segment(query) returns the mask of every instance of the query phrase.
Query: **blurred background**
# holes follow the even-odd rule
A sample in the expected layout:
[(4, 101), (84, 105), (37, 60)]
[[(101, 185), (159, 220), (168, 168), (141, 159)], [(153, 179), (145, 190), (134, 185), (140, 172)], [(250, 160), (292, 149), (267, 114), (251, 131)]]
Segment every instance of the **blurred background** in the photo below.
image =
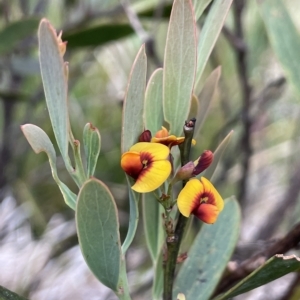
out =
[[(21, 133), (20, 124), (33, 123), (44, 129), (54, 143), (54, 138), (46, 106), (39, 67), (37, 32), (40, 19), (46, 17), (58, 31), (63, 30), (63, 40), (68, 41), (65, 60), (69, 62), (69, 109), (72, 128), (75, 138), (81, 140), (84, 125), (89, 121), (100, 130), (102, 141), (101, 152), (95, 176), (108, 184), (118, 204), (122, 239), (126, 234), (128, 223), (128, 200), (124, 174), (120, 167), (120, 143), (122, 104), (132, 63), (142, 43), (146, 43), (148, 59), (148, 78), (157, 67), (162, 67), (166, 33), (172, 1), (156, 0), (114, 1), (102, 0), (1, 0), (0, 5), (0, 267), (0, 284), (30, 299), (116, 299), (114, 295), (97, 281), (85, 265), (78, 246), (73, 211), (67, 207), (53, 179), (46, 155), (34, 153)], [(299, 155), (300, 149), (299, 130), (300, 114), (299, 97), (288, 80), (270, 44), (263, 21), (255, 1), (235, 0), (202, 77), (202, 85), (212, 70), (221, 65), (222, 73), (217, 92), (193, 153), (196, 159), (206, 148), (214, 151), (226, 135), (234, 129), (234, 134), (214, 177), (214, 182), (224, 199), (234, 194), (240, 202), (243, 216), (240, 238), (234, 259), (241, 261), (267, 246), (279, 237), (284, 236), (300, 219), (300, 166)], [(151, 299), (150, 292), (153, 275), (140, 221), (139, 231), (133, 244), (128, 253), (128, 270), (133, 299)], [(298, 275), (292, 274), (275, 282), (272, 287), (266, 286), (244, 295), (239, 299), (287, 299), (292, 284)], [(282, 0), (299, 33), (300, 29), (300, 6), (298, 0)], [(77, 193), (76, 187), (64, 167), (62, 160), (58, 158), (58, 168), (61, 180)], [(198, 22), (200, 29), (210, 8), (209, 5)]]

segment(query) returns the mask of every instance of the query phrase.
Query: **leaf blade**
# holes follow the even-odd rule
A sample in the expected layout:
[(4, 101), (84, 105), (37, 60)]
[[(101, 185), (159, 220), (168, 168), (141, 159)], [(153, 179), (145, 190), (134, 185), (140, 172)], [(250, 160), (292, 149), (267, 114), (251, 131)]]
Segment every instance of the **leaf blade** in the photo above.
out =
[(90, 269), (99, 280), (105, 285), (117, 292), (118, 286), (121, 263), (121, 251), (119, 231), (119, 224), (117, 214), (117, 209), (113, 197), (105, 185), (100, 181), (94, 178), (87, 181), (82, 187), (78, 196), (76, 212), (76, 223), (80, 247), (85, 260)]
[(65, 162), (68, 162), (68, 139), (69, 123), (67, 103), (67, 77), (64, 62), (60, 53), (60, 50), (58, 45), (56, 32), (48, 20), (44, 19), (40, 22), (38, 34), (39, 43), (40, 63), (41, 72), (47, 106), (51, 122), (58, 146)]
[(195, 86), (197, 87), (209, 57), (216, 42), (225, 21), (228, 12), (230, 7), (233, 0), (215, 0), (212, 4), (209, 12), (199, 37), (197, 55), (197, 69), (196, 73)]
[(291, 272), (296, 271), (300, 269), (300, 258), (296, 257), (295, 255), (285, 256), (281, 254), (278, 254), (271, 258), (264, 264), (249, 275), (225, 293), (213, 299), (216, 300), (224, 300), (244, 293), (263, 285), (268, 283), (285, 275)]
[(36, 153), (45, 152), (48, 157), (53, 177), (59, 188), (63, 196), (65, 201), (68, 206), (75, 210), (76, 206), (76, 200), (77, 196), (60, 180), (57, 173), (56, 162), (56, 154), (53, 145), (48, 136), (42, 129), (35, 125), (31, 124), (26, 124), (21, 126), (21, 129), (27, 140), (35, 152)]
[(84, 147), (87, 163), (87, 178), (94, 175), (98, 158), (100, 153), (101, 143), (101, 138), (99, 130), (90, 123), (87, 123), (84, 128), (83, 133), (83, 141)]
[(180, 270), (176, 279), (175, 283), (173, 296), (175, 297), (179, 292), (184, 293), (187, 299), (199, 299), (199, 294), (201, 294), (201, 300), (207, 300), (213, 292), (215, 287), (219, 280), (233, 251), (239, 235), (240, 213), (239, 207), (237, 202), (233, 197), (225, 201), (225, 206), (216, 223), (212, 225), (203, 224), (200, 231), (196, 237), (194, 242), (189, 252), (189, 256)]
[(160, 69), (155, 70), (151, 76), (148, 82), (145, 95), (145, 106), (144, 115), (145, 129), (150, 130), (152, 134), (153, 134), (160, 130), (164, 120), (162, 102), (163, 94), (162, 89), (163, 91), (163, 68), (158, 68)]
[(128, 84), (127, 89), (126, 96), (124, 102), (123, 113), (122, 130), (121, 147), (122, 153), (128, 151), (131, 146), (137, 143), (139, 135), (141, 134), (144, 128), (143, 120), (144, 102), (144, 96), (146, 84), (146, 75), (147, 63), (146, 58), (145, 47), (146, 46), (142, 45), (137, 55), (132, 67)]
[(132, 242), (134, 238), (137, 228), (139, 220), (139, 211), (138, 207), (139, 199), (140, 194), (139, 194), (135, 192), (131, 189), (130, 180), (128, 176), (126, 175), (127, 182), (129, 193), (130, 212), (129, 215), (129, 224), (127, 234), (125, 239), (122, 245), (122, 253), (125, 254)]
[(213, 180), (213, 178), (215, 171), (222, 156), (230, 141), (233, 134), (233, 130), (231, 130), (219, 145), (215, 151), (214, 152), (214, 159), (212, 163), (205, 171), (202, 176), (203, 176), (211, 180)]
[(290, 82), (299, 96), (300, 96), (300, 89), (299, 85), (300, 79), (300, 62), (299, 58), (300, 48), (300, 36), (285, 6), (281, 0), (266, 0), (264, 1), (257, 1), (260, 12), (264, 22), (271, 45), (286, 74), (287, 78)]
[(195, 132), (194, 136), (197, 137), (204, 123), (209, 111), (213, 99), (216, 92), (217, 87), (221, 74), (221, 67), (219, 66), (210, 74), (206, 80), (198, 98), (199, 102), (199, 105), (196, 120), (197, 118), (197, 121), (195, 127)]
[(192, 5), (190, 0), (175, 0), (173, 6), (170, 19), (167, 37), (164, 60), (163, 85), (163, 100), (164, 118), (170, 125), (170, 132), (175, 135), (181, 135), (184, 122), (187, 118), (189, 112), (194, 83), (196, 63), (196, 40), (195, 23)]

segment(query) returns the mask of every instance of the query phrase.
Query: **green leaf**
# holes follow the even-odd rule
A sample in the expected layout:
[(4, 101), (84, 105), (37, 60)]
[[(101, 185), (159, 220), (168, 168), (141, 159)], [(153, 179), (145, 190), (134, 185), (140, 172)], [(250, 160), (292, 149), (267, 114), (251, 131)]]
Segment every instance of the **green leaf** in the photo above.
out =
[(195, 20), (197, 21), (199, 19), (203, 12), (212, 0), (193, 0), (193, 3), (195, 15)]
[(74, 48), (77, 47), (98, 46), (127, 36), (134, 33), (131, 25), (127, 23), (122, 24), (103, 24), (96, 26), (88, 28), (80, 28), (73, 31), (63, 33), (63, 39), (68, 41), (68, 47)]
[(126, 237), (122, 246), (122, 253), (125, 254), (132, 242), (134, 238), (138, 224), (139, 218), (139, 211), (138, 206), (140, 194), (137, 193), (132, 190), (129, 177), (126, 174), (127, 184), (128, 182), (129, 198), (130, 207), (129, 222), (128, 231)]
[(151, 256), (154, 272), (155, 273), (153, 282), (152, 291), (152, 300), (159, 300), (162, 298), (163, 288), (163, 255), (162, 250), (165, 238), (164, 228), (162, 214), (164, 211), (163, 207), (158, 202), (153, 193), (144, 193), (142, 200), (142, 209), (144, 230), (146, 239), (146, 244)]
[(123, 107), (123, 121), (122, 130), (121, 149), (123, 153), (129, 150), (131, 146), (138, 142), (138, 137), (142, 132), (144, 128), (143, 120), (144, 100), (144, 96), (146, 84), (147, 59), (145, 52), (145, 47), (146, 46), (142, 45), (137, 55), (132, 67), (128, 84), (127, 89)]
[(84, 128), (83, 135), (83, 140), (85, 153), (87, 161), (87, 177), (93, 176), (95, 171), (96, 166), (100, 151), (101, 145), (101, 138), (99, 130), (90, 123), (87, 123)]
[(36, 33), (37, 27), (38, 29), (39, 19), (35, 18), (29, 18), (27, 19), (22, 19), (15, 22), (13, 22), (9, 24), (0, 31), (0, 55), (3, 55), (7, 53), (12, 52), (17, 45), (24, 39)]
[(215, 94), (220, 77), (221, 73), (221, 67), (217, 67), (209, 76), (206, 80), (204, 84), (204, 86), (198, 98), (199, 100), (199, 105), (196, 119), (195, 130), (194, 137), (195, 135), (196, 139), (205, 121), (213, 99)]
[(118, 285), (121, 260), (121, 252), (119, 230), (119, 224), (116, 205), (112, 195), (104, 184), (98, 180), (93, 178), (87, 181), (82, 187), (79, 193), (78, 198), (76, 212), (76, 220), (79, 243), (85, 260), (90, 269), (101, 282), (116, 292), (118, 291)]
[(225, 21), (228, 12), (230, 7), (233, 0), (215, 0), (212, 4), (199, 37), (198, 48), (197, 63), (197, 67), (195, 85), (197, 87), (209, 57), (215, 44), (218, 37)]
[(260, 267), (253, 272), (248, 276), (241, 281), (235, 286), (225, 293), (213, 299), (216, 300), (225, 300), (244, 293), (277, 279), (289, 273), (294, 272), (300, 269), (300, 258), (296, 257), (295, 255), (285, 256), (281, 254), (277, 254), (266, 262)]
[(0, 300), (25, 300), (27, 299), (7, 289), (2, 286), (0, 286)]
[(264, 21), (271, 45), (276, 55), (284, 70), (288, 80), (292, 85), (300, 97), (300, 88), (299, 84), (300, 80), (300, 61), (299, 57), (300, 49), (300, 36), (294, 24), (293, 23), (285, 6), (281, 0), (266, 0), (262, 1), (257, 1), (260, 12)]
[(163, 86), (162, 88), (163, 76), (163, 69), (159, 68), (160, 69), (155, 70), (151, 76), (148, 82), (145, 95), (145, 102), (144, 117), (145, 129), (150, 130), (152, 134), (156, 133), (160, 129), (163, 124), (164, 120), (162, 102), (162, 93)]
[(40, 24), (38, 33), (40, 57), (40, 65), (42, 77), (46, 100), (51, 122), (57, 143), (65, 163), (69, 162), (68, 155), (68, 138), (69, 124), (67, 102), (67, 70), (60, 52), (58, 44), (56, 32), (48, 20), (43, 19)]
[(162, 299), (163, 289), (164, 274), (163, 263), (163, 253), (161, 248), (161, 250), (157, 260), (153, 265), (154, 269), (154, 275), (152, 291), (152, 298), (150, 299), (156, 300), (160, 300)]
[[(195, 94), (192, 95), (192, 96), (190, 109), (188, 119), (189, 121), (191, 118), (195, 118), (197, 117), (197, 113), (199, 109), (199, 101)], [(197, 121), (196, 124), (197, 126)], [(196, 136), (195, 134), (194, 136)]]
[(219, 281), (230, 258), (234, 249), (239, 235), (240, 213), (239, 207), (237, 201), (233, 198), (226, 200), (224, 209), (220, 214), (216, 223), (212, 225), (207, 224), (203, 224), (200, 231), (197, 235), (189, 251), (188, 256), (180, 270), (176, 279), (175, 283), (173, 296), (175, 297), (179, 292), (183, 293), (187, 299), (196, 299), (207, 300), (213, 292), (216, 285)]
[(153, 193), (143, 193), (142, 204), (143, 221), (147, 247), (148, 247), (153, 263), (156, 263), (161, 252), (162, 247), (164, 240), (164, 234), (162, 218), (163, 208), (158, 202)]
[(76, 205), (76, 201), (77, 195), (70, 191), (70, 190), (64, 183), (60, 181), (57, 174), (56, 161), (56, 155), (55, 150), (48, 136), (42, 129), (35, 125), (31, 124), (26, 124), (21, 126), (21, 129), (25, 136), (27, 140), (35, 152), (36, 153), (45, 152), (48, 157), (53, 177), (55, 181), (59, 187), (65, 201), (68, 206), (75, 210)]
[(214, 158), (212, 163), (205, 171), (201, 176), (203, 176), (211, 180), (212, 182), (214, 174), (214, 173), (223, 154), (226, 148), (230, 141), (231, 137), (233, 133), (233, 130), (229, 132), (229, 133), (223, 140), (217, 148), (214, 153)]
[(164, 59), (163, 84), (163, 104), (165, 120), (170, 124), (170, 133), (178, 136), (182, 134), (184, 122), (188, 116), (194, 83), (196, 64), (196, 43), (195, 22), (193, 12), (192, 4), (190, 0), (175, 0), (172, 9), (168, 31)]

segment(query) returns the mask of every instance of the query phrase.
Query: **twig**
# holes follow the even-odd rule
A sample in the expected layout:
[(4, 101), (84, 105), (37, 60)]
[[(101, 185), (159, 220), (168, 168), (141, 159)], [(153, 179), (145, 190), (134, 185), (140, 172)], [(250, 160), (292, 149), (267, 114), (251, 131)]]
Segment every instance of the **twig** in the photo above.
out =
[(125, 12), (132, 27), (138, 36), (142, 41), (146, 43), (150, 38), (150, 36), (144, 29), (137, 15), (130, 5), (129, 1), (127, 0), (121, 0), (121, 3)]
[(147, 32), (144, 29), (137, 15), (130, 5), (129, 1), (127, 0), (121, 0), (121, 3), (130, 23), (137, 35), (142, 41), (144, 44), (145, 42), (146, 50), (148, 55), (153, 61), (157, 66), (161, 66), (161, 63), (155, 50), (155, 45), (153, 37)]
[[(247, 51), (246, 47), (235, 48), (237, 55), (237, 63), (238, 71), (240, 79), (242, 94), (243, 106), (242, 110), (243, 134), (241, 140), (242, 158), (242, 174), (240, 184), (239, 183), (240, 188), (238, 196), (238, 200), (240, 201), (242, 208), (246, 200), (247, 190), (247, 183), (249, 171), (250, 162), (250, 158), (252, 154), (252, 149), (250, 137), (251, 133), (251, 128), (252, 122), (250, 114), (251, 104), (251, 88), (248, 81), (247, 55)], [(234, 12), (235, 32), (236, 37), (240, 41), (244, 41), (244, 34), (242, 20), (242, 15), (245, 4), (245, 0), (235, 0), (233, 7)]]
[(268, 247), (264, 250), (254, 255), (240, 264), (240, 265), (233, 270), (231, 270), (231, 273), (224, 278), (220, 283), (216, 290), (214, 296), (226, 291), (238, 281), (244, 278), (260, 266), (264, 264), (266, 260), (270, 258), (276, 254), (283, 254), (290, 250), (294, 248), (299, 244), (300, 240), (300, 222), (283, 238), (278, 240), (273, 244)]
[(300, 178), (300, 163), (298, 162), (295, 168), (290, 177), (289, 181), (289, 185), (282, 200), (278, 205), (274, 211), (268, 216), (268, 222), (265, 222), (263, 226), (254, 238), (255, 240), (260, 239), (264, 240), (270, 237), (278, 227), (279, 220), (283, 219), (287, 212), (290, 208), (295, 206), (297, 200), (300, 193), (300, 184), (299, 186)]

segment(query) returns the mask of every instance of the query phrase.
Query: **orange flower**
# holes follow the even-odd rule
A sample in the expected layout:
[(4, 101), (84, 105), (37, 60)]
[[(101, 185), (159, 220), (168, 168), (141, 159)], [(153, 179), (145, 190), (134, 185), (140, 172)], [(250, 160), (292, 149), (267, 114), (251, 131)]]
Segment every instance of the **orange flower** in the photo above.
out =
[(171, 164), (168, 159), (169, 157), (170, 149), (164, 145), (160, 144), (156, 144), (145, 142), (140, 142), (131, 147), (128, 152), (126, 152), (122, 155), (121, 162), (121, 166), (126, 173), (130, 176), (135, 179), (135, 183), (132, 187), (132, 189), (138, 192), (143, 193), (150, 192), (156, 189), (166, 181), (169, 176), (171, 172)]
[(182, 215), (189, 217), (191, 213), (204, 222), (210, 224), (215, 223), (219, 214), (223, 209), (224, 203), (222, 198), (218, 192), (214, 187), (210, 181), (203, 177), (202, 176), (200, 180), (194, 179), (189, 180), (185, 186), (181, 191), (178, 196), (177, 204), (178, 208)]
[[(155, 135), (151, 140), (152, 143), (160, 143), (165, 145), (169, 147), (170, 148), (173, 146), (179, 145), (179, 144), (183, 143), (185, 138), (183, 137), (177, 137), (174, 135), (169, 135), (169, 134), (168, 130), (164, 127), (162, 125), (162, 129), (158, 131)], [(195, 145), (196, 143), (196, 142), (193, 138), (192, 144)]]

